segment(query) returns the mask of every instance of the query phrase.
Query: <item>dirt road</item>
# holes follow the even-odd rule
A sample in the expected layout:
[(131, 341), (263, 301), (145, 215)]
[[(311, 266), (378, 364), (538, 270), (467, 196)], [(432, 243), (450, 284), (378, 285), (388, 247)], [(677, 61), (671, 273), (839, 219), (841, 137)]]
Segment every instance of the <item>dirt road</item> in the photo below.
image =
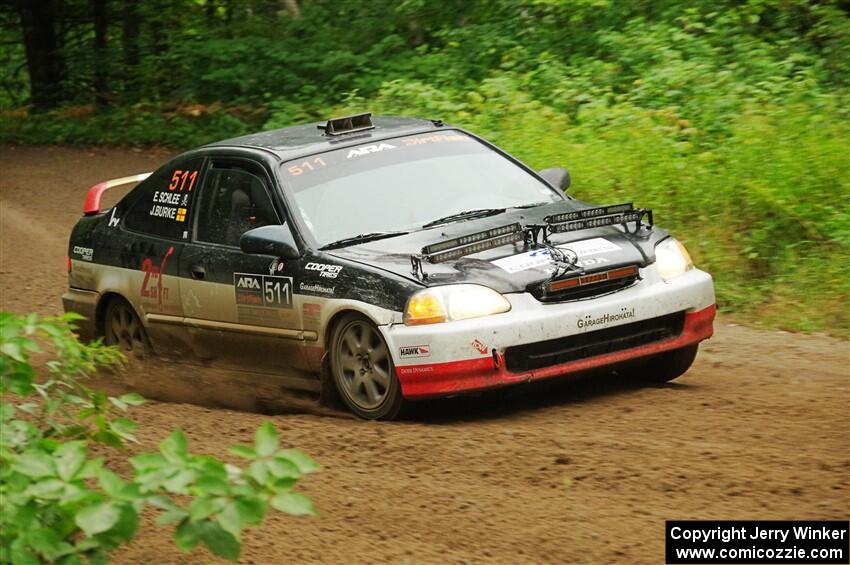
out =
[[(639, 389), (613, 377), (550, 383), (504, 396), (431, 402), (416, 407), (408, 420), (396, 423), (368, 423), (333, 414), (301, 413), (273, 416), (176, 403), (152, 402), (134, 412), (141, 425), (139, 450), (151, 450), (173, 427), (181, 426), (189, 437), (192, 451), (225, 456), (227, 445), (250, 442), (254, 427), (271, 418), (287, 443), (305, 450), (323, 465), (322, 471), (303, 480), (303, 490), (314, 499), (322, 516), (295, 519), (274, 514), (262, 528), (246, 534), (243, 563), (662, 563), (664, 519), (847, 519), (850, 512), (850, 398), (848, 394), (848, 342), (825, 337), (758, 331), (726, 324), (721, 316), (715, 338), (704, 345), (694, 368), (674, 384)], [(164, 160), (168, 153), (101, 149), (0, 147), (0, 310), (53, 313), (61, 310), (67, 236), (80, 211), (86, 188), (97, 181), (149, 170)], [(115, 556), (118, 563), (207, 563), (214, 559), (202, 551), (187, 557), (172, 546), (168, 530), (155, 527), (148, 518), (135, 542)], [(199, 374), (170, 375), (167, 382), (149, 374), (126, 377), (150, 390), (179, 391), (184, 401), (214, 404), (196, 384), (216, 378)]]

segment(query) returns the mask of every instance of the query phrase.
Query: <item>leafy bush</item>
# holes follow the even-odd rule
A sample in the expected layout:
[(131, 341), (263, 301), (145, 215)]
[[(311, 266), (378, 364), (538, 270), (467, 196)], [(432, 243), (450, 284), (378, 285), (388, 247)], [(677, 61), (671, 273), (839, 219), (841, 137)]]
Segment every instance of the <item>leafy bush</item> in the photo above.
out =
[[(83, 382), (99, 368), (115, 368), (123, 361), (120, 352), (101, 343), (83, 344), (72, 335), (74, 315), (43, 319), (0, 313), (0, 450), (0, 563), (23, 564), (45, 562), (68, 564), (107, 561), (109, 552), (134, 538), (140, 514), (147, 506), (158, 510), (157, 525), (175, 524), (174, 539), (178, 549), (191, 552), (200, 542), (216, 555), (235, 561), (240, 554), (242, 529), (261, 523), (269, 507), (291, 515), (314, 514), (314, 507), (308, 497), (292, 490), (300, 477), (319, 468), (304, 452), (280, 448), (276, 430), (270, 422), (257, 429), (253, 446), (234, 446), (230, 453), (246, 460), (245, 467), (226, 463), (210, 456), (190, 454), (184, 433), (177, 429), (161, 442), (159, 452), (142, 454), (130, 458), (134, 476), (124, 479), (109, 469), (103, 458), (89, 455), (90, 444), (102, 443), (122, 451), (126, 443), (136, 441), (132, 433), (136, 426), (124, 413), (145, 401), (135, 392), (112, 398), (88, 388)], [(39, 379), (30, 358), (45, 340), (53, 350), (52, 358), (45, 363), (47, 375)]]
[(187, 105), (157, 105), (139, 104), (131, 107), (117, 109), (108, 113), (94, 113), (92, 106), (71, 107), (54, 112), (22, 116), (17, 112), (0, 112), (0, 141), (10, 141), (28, 143), (63, 143), (153, 145), (163, 145), (191, 147), (248, 133), (259, 126), (255, 113), (238, 108), (223, 110), (220, 105), (206, 106), (198, 104)]

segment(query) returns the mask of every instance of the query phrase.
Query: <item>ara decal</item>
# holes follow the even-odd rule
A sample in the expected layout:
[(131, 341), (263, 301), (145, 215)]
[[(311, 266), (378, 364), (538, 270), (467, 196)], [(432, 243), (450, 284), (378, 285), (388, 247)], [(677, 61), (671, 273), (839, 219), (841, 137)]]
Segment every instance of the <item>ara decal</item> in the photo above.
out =
[(293, 309), (292, 295), (293, 287), (293, 278), (287, 277), (241, 273), (234, 273), (234, 283), (236, 294), (236, 304), (246, 306), (254, 306), (272, 308), (280, 308)]

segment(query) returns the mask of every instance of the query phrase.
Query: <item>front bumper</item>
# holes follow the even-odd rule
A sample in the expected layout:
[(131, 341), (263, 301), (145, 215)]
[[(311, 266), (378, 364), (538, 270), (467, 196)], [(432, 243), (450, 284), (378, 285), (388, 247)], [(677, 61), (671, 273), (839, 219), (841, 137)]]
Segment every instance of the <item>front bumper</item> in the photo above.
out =
[(84, 290), (71, 287), (62, 296), (63, 305), (65, 312), (72, 312), (82, 316), (86, 319), (76, 321), (77, 328), (76, 332), (82, 341), (88, 341), (92, 340), (97, 336), (96, 319), (96, 311), (100, 296), (98, 292), (94, 291)]
[[(558, 304), (542, 304), (527, 293), (505, 295), (513, 305), (511, 311), (503, 314), (455, 322), (420, 326), (391, 325), (381, 327), (393, 356), (403, 396), (411, 399), (451, 395), (584, 371), (656, 354), (697, 343), (712, 336), (716, 308), (713, 283), (710, 275), (695, 269), (669, 282), (662, 281), (652, 265), (641, 271), (641, 280), (629, 288), (603, 296)], [(674, 337), (630, 348), (527, 371), (513, 372), (506, 369), (505, 350), (510, 347), (587, 333), (656, 318), (684, 311), (684, 324), (680, 333)]]

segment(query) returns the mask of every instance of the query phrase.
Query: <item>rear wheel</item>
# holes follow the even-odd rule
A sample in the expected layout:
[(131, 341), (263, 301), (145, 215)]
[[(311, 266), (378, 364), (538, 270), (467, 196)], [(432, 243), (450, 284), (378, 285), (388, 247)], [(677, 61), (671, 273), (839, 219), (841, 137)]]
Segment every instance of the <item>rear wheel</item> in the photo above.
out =
[(366, 419), (393, 419), (399, 412), (403, 402), (400, 387), (388, 347), (377, 327), (364, 317), (352, 314), (341, 320), (335, 327), (330, 341), (331, 375), (342, 400), (357, 415)]
[(104, 341), (108, 345), (117, 346), (127, 357), (143, 358), (150, 353), (149, 343), (144, 327), (132, 307), (125, 301), (118, 299), (113, 299), (107, 306), (104, 323), (105, 337)]
[(687, 372), (694, 361), (698, 351), (698, 344), (695, 344), (663, 353), (652, 358), (638, 366), (632, 367), (629, 372), (634, 376), (648, 382), (662, 383), (673, 380)]

